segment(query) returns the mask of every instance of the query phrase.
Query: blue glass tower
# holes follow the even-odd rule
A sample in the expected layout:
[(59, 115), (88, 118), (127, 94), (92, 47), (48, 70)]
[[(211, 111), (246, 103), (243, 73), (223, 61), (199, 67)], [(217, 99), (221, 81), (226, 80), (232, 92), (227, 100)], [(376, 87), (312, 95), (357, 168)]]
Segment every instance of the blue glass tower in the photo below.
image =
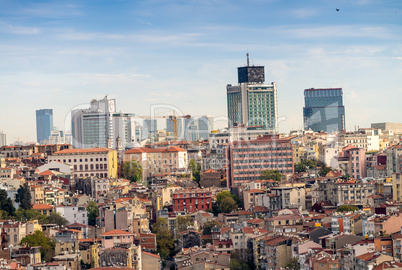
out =
[(39, 109), (41, 110), (36, 110), (36, 119), (37, 139), (37, 143), (41, 143), (45, 140), (49, 140), (49, 136), (51, 135), (51, 131), (53, 130), (53, 110), (51, 109)]
[(313, 88), (304, 90), (305, 106), (303, 109), (304, 127), (306, 131), (310, 129), (316, 132), (324, 131), (328, 133), (335, 132), (345, 129), (345, 109), (343, 105), (343, 95), (342, 88), (316, 89)]

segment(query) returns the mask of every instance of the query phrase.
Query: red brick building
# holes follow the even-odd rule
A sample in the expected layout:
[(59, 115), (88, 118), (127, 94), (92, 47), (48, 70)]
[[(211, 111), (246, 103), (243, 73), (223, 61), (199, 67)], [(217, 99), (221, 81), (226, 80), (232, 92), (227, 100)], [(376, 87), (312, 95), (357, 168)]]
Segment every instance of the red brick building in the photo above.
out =
[(207, 189), (185, 189), (183, 190), (179, 190), (173, 193), (173, 210), (176, 211), (194, 212), (198, 210), (202, 210), (206, 211), (208, 209), (212, 209), (211, 191)]

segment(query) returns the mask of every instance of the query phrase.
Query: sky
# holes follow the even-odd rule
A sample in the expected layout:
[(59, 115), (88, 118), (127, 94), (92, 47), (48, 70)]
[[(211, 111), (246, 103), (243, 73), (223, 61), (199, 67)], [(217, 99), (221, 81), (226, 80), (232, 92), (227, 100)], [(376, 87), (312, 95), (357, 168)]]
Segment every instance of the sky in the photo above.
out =
[[(53, 1), (0, 0), (0, 130), (7, 134), (9, 144), (19, 138), (26, 141), (36, 141), (35, 109), (53, 108), (55, 126), (63, 130), (69, 124), (68, 112), (78, 106), (88, 107), (91, 99), (102, 99), (106, 95), (116, 100), (118, 111), (147, 115), (153, 107), (176, 107), (185, 115), (210, 115), (222, 120), (227, 116), (226, 84), (237, 84), (237, 67), (246, 65), (246, 53), (250, 53), (250, 64), (265, 66), (265, 81), (277, 83), (280, 133), (302, 128), (303, 90), (309, 88), (343, 88), (347, 130), (354, 130), (355, 126), (366, 127), (375, 122), (401, 122), (402, 78), (402, 1), (351, 0), (249, 0), (245, 1), (209, 0)], [(160, 114), (167, 114), (168, 110), (158, 109)], [(216, 126), (225, 126), (223, 121)]]

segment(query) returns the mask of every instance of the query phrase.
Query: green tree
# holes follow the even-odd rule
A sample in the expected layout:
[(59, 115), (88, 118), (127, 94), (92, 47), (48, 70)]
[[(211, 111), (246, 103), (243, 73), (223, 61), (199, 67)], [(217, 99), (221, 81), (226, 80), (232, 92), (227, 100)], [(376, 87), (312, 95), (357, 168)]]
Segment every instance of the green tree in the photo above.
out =
[(216, 227), (220, 227), (223, 225), (215, 219), (213, 219), (213, 220), (205, 222), (203, 226), (202, 234), (205, 235), (210, 235), (213, 227), (218, 226)]
[(40, 249), (42, 260), (49, 262), (54, 256), (54, 254), (55, 242), (51, 239), (45, 236), (42, 231), (37, 230), (32, 234), (26, 236), (22, 239), (20, 244), (26, 244), (31, 247), (38, 246), (40, 246)]
[(322, 167), (319, 172), (319, 175), (323, 177), (324, 177), (333, 169), (330, 167), (325, 167), (327, 166), (323, 167)]
[(157, 249), (161, 258), (165, 263), (167, 261), (166, 260), (169, 256), (170, 250), (172, 250), (174, 246), (174, 240), (172, 235), (170, 231), (169, 230), (168, 225), (166, 219), (162, 218), (159, 217), (155, 223), (152, 227), (152, 231), (156, 236), (157, 245)]
[(302, 163), (297, 163), (296, 165), (295, 163), (294, 169), (296, 173), (307, 172), (307, 168), (306, 165), (305, 165)]
[(91, 226), (95, 226), (96, 224), (96, 220), (98, 216), (99, 218), (99, 209), (96, 203), (97, 202), (91, 201), (88, 203), (87, 212), (88, 220), (88, 224)]
[(216, 201), (213, 206), (213, 211), (215, 215), (219, 214), (220, 213), (229, 213), (233, 211), (238, 210), (238, 206), (234, 198), (232, 197), (235, 196), (228, 191), (223, 191), (219, 193), (218, 192), (216, 199)]
[(191, 219), (191, 216), (187, 215), (183, 216), (178, 216), (176, 221), (177, 223), (177, 232), (181, 232), (187, 230), (188, 227), (193, 223)]
[(271, 179), (279, 182), (280, 180), (281, 182), (282, 175), (278, 172), (280, 171), (274, 170), (266, 170), (261, 173), (260, 178), (262, 180), (266, 180)]
[(192, 158), (189, 162), (188, 167), (192, 172), (193, 181), (197, 182), (198, 186), (200, 182), (200, 177), (201, 165), (194, 160)]
[(314, 160), (307, 159), (305, 159), (300, 162), (300, 163), (295, 164), (294, 168), (296, 173), (307, 172), (308, 169), (315, 169), (318, 165), (318, 167), (322, 167), (326, 165), (322, 163), (322, 162)]
[(31, 209), (32, 207), (31, 200), (31, 196), (30, 189), (27, 183), (24, 183), (24, 185), (20, 186), (17, 192), (15, 200), (18, 204), (19, 202), (19, 207), (23, 208), (25, 210)]
[(5, 216), (13, 216), (15, 212), (15, 207), (14, 209), (13, 203), (10, 197), (9, 198), (6, 191), (1, 189), (0, 192), (0, 210), (5, 212), (2, 214)]
[(27, 221), (32, 220), (39, 219), (41, 215), (38, 211), (31, 209), (26, 210), (21, 207), (19, 207), (15, 213), (16, 219), (19, 221)]
[(51, 212), (47, 219), (49, 224), (57, 224), (59, 226), (64, 226), (68, 224), (68, 220), (60, 215), (60, 214), (55, 212)]
[(132, 161), (127, 161), (122, 164), (121, 168), (122, 176), (128, 180), (129, 180), (132, 182), (138, 182), (142, 180), (142, 171), (143, 171), (142, 167), (137, 161), (131, 160)]
[(357, 211), (359, 210), (357, 206), (349, 205), (342, 205), (338, 207), (336, 211), (339, 212), (352, 212)]
[(290, 260), (287, 264), (286, 267), (286, 269), (293, 270), (299, 270), (300, 268), (298, 260), (298, 257), (295, 257), (291, 259)]

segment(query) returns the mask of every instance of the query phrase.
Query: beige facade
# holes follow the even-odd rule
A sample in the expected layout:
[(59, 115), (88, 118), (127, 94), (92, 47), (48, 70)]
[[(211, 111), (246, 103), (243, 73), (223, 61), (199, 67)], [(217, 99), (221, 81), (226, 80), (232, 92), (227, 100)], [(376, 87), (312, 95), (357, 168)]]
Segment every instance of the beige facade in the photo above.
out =
[(179, 147), (175, 146), (170, 147), (152, 148), (144, 147), (140, 148), (136, 148), (126, 151), (123, 158), (124, 162), (133, 160), (138, 162), (142, 166), (143, 172), (143, 180), (145, 180), (153, 175), (164, 174), (168, 174), (174, 171), (184, 170), (183, 172), (187, 171), (188, 161), (187, 151)]
[(74, 178), (83, 177), (95, 176), (103, 178), (116, 178), (118, 169), (117, 151), (111, 149), (105, 148), (91, 148), (89, 149), (67, 149), (60, 151), (56, 152), (48, 158), (48, 162), (55, 161), (61, 162), (69, 165), (73, 166), (73, 174), (72, 172)]

